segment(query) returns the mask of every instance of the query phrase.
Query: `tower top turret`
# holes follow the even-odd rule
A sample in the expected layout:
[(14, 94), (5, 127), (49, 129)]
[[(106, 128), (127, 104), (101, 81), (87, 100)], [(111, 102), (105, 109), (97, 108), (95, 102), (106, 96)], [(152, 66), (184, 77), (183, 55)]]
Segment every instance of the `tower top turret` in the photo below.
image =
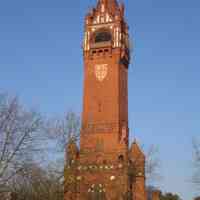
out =
[(120, 62), (121, 62), (128, 67), (130, 59), (129, 33), (129, 29), (124, 16), (124, 4), (120, 3), (116, 0), (98, 0), (96, 7), (90, 10), (86, 16), (85, 21), (85, 31), (83, 45), (84, 56), (92, 58), (94, 53), (100, 55), (99, 51), (101, 52), (107, 49), (106, 51), (113, 52), (113, 50), (116, 50), (118, 54), (121, 53), (121, 58)]
[(103, 7), (103, 10), (108, 11), (113, 14), (116, 12), (119, 12), (122, 5), (120, 7), (119, 5), (117, 1), (118, 0), (98, 0), (97, 6), (97, 10), (101, 10), (101, 12)]
[[(90, 10), (86, 17), (86, 22), (95, 22), (91, 19), (95, 18), (95, 16), (99, 15), (103, 16), (105, 13), (107, 16), (110, 15), (111, 15), (110, 18), (111, 16), (110, 20), (104, 21), (103, 22), (112, 22), (111, 19), (112, 18), (119, 20), (123, 20), (124, 16), (124, 5), (123, 3), (119, 4), (117, 0), (98, 0), (96, 7)], [(103, 21), (100, 21), (96, 23), (102, 22)], [(106, 18), (108, 19), (108, 17)]]

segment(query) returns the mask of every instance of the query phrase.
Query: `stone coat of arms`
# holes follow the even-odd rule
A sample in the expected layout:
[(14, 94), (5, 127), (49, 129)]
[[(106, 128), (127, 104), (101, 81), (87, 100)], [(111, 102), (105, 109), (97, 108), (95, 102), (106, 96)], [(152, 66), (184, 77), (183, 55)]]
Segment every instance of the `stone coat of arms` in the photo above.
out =
[(95, 65), (95, 74), (98, 81), (102, 82), (106, 77), (108, 73), (108, 65), (106, 64), (97, 64), (99, 65)]

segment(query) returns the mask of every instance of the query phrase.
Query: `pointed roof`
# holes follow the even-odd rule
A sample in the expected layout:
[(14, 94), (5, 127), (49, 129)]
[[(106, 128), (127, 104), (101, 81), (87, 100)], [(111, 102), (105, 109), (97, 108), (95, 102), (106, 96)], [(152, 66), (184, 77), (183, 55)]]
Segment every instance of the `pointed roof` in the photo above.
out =
[(98, 0), (98, 5), (99, 5), (103, 4), (108, 6), (109, 7), (113, 7), (111, 6), (117, 7), (118, 5), (118, 4), (117, 0)]
[(130, 152), (131, 156), (135, 157), (139, 157), (143, 159), (145, 159), (145, 155), (137, 142), (136, 139), (135, 139), (131, 146)]
[(124, 9), (125, 11), (124, 4), (122, 3), (118, 3), (118, 0), (98, 0), (96, 6), (94, 8), (90, 9), (87, 15), (86, 16), (86, 24), (92, 24), (94, 22), (93, 19), (100, 16), (108, 16), (109, 13), (109, 16), (115, 18), (117, 20), (123, 20), (125, 23), (124, 16)]
[(119, 11), (119, 5), (117, 1), (118, 0), (98, 0), (97, 7), (97, 9), (101, 9), (103, 5), (104, 7), (104, 8), (110, 12), (115, 13), (117, 11)]

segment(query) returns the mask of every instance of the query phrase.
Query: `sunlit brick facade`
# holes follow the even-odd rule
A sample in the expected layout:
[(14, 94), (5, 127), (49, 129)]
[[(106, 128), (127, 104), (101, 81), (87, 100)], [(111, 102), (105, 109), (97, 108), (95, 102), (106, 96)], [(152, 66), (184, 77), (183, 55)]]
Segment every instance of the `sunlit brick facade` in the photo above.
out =
[(67, 159), (65, 173), (65, 200), (125, 200), (146, 200), (145, 181), (145, 157), (136, 141), (129, 147), (128, 105), (128, 72), (130, 57), (129, 37), (128, 26), (124, 17), (124, 5), (119, 3), (115, 0), (99, 0), (96, 7), (87, 14), (85, 20), (85, 28), (83, 46), (84, 72), (84, 87), (83, 104), (82, 123), (80, 141), (80, 148), (77, 147), (75, 143), (71, 142), (67, 148)]

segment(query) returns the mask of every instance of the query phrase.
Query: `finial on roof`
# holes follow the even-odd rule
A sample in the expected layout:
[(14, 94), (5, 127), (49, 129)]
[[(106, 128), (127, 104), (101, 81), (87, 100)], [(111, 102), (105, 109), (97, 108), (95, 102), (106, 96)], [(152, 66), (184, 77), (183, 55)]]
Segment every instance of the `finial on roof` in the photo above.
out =
[(107, 8), (112, 10), (115, 9), (119, 8), (119, 5), (117, 0), (98, 0), (97, 6), (99, 7), (99, 6), (103, 5)]

